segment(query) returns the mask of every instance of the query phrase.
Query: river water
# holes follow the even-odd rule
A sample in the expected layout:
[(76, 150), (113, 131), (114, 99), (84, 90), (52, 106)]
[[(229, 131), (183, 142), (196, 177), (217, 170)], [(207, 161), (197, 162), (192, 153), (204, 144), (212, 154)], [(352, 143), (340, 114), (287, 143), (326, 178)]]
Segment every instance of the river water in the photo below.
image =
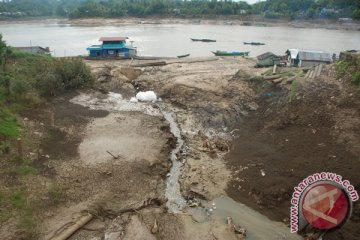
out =
[[(134, 41), (133, 45), (137, 47), (139, 55), (150, 56), (163, 56), (170, 57), (190, 53), (192, 57), (203, 57), (212, 56), (211, 51), (221, 50), (234, 51), (250, 51), (251, 57), (269, 51), (282, 55), (289, 48), (296, 48), (314, 50), (322, 50), (338, 54), (341, 50), (359, 49), (360, 39), (360, 31), (280, 27), (268, 27), (217, 25), (171, 24), (136, 24), (109, 26), (85, 26), (64, 24), (59, 20), (47, 20), (47, 21), (1, 24), (0, 31), (9, 45), (16, 46), (37, 46), (50, 47), (54, 56), (74, 56), (87, 54), (86, 48), (93, 44), (98, 44), (97, 39), (103, 36), (128, 36), (130, 41)], [(217, 39), (215, 43), (192, 42), (189, 38), (204, 38)], [(266, 46), (255, 46), (243, 45), (242, 41), (252, 41), (265, 42)]]

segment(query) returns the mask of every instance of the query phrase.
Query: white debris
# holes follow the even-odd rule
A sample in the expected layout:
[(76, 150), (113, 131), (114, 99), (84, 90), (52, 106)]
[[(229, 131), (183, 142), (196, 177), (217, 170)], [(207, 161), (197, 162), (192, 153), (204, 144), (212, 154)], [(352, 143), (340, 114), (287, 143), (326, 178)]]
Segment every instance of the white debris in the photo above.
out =
[(158, 99), (157, 98), (156, 94), (152, 91), (147, 91), (145, 92), (139, 92), (136, 94), (136, 98), (140, 101), (143, 101), (154, 102)]
[(155, 116), (160, 116), (162, 115), (159, 109), (155, 108), (146, 102), (140, 103), (135, 104), (127, 99), (122, 98), (121, 94), (115, 93), (109, 93), (106, 98), (97, 98), (95, 95), (82, 93), (70, 100), (70, 102), (84, 106), (94, 110), (103, 110), (113, 112), (132, 111), (136, 111), (141, 112), (148, 115)]
[(265, 176), (265, 172), (262, 168), (260, 171), (262, 176)]
[(135, 97), (132, 97), (130, 100), (130, 102), (135, 103), (139, 102), (137, 101), (139, 100)]

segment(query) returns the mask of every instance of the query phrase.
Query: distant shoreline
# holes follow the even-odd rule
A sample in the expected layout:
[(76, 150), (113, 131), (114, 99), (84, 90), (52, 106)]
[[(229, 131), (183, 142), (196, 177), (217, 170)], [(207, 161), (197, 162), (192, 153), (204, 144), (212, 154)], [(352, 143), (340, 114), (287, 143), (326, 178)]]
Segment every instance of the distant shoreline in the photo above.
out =
[(185, 24), (208, 25), (235, 25), (268, 27), (283, 27), (306, 28), (318, 28), (334, 30), (341, 30), (360, 31), (360, 21), (343, 22), (333, 19), (287, 20), (289, 19), (269, 19), (254, 15), (250, 15), (248, 16), (215, 16), (215, 18), (207, 17), (197, 18), (164, 17), (158, 16), (138, 18), (134, 17), (112, 18), (84, 18), (78, 19), (56, 18), (44, 18), (24, 19), (4, 20), (0, 20), (0, 25), (9, 24), (37, 23), (42, 22), (77, 25), (82, 26), (92, 26), (115, 25), (151, 24)]

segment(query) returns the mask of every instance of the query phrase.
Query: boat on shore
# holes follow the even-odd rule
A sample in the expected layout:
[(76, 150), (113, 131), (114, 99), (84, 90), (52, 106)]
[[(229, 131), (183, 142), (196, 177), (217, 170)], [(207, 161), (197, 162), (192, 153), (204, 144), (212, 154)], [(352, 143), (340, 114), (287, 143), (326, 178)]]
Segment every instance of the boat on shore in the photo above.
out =
[(182, 55), (178, 55), (177, 58), (184, 58), (190, 56), (190, 54), (186, 54)]
[(242, 42), (246, 45), (257, 45), (255, 46), (261, 45), (265, 45), (265, 43), (257, 42)]
[(231, 52), (227, 51), (220, 51), (218, 50), (215, 52), (212, 51), (212, 53), (216, 56), (248, 56), (250, 52), (241, 52), (235, 51)]
[(193, 41), (197, 41), (206, 42), (216, 42), (216, 40), (210, 39), (199, 39), (189, 38)]

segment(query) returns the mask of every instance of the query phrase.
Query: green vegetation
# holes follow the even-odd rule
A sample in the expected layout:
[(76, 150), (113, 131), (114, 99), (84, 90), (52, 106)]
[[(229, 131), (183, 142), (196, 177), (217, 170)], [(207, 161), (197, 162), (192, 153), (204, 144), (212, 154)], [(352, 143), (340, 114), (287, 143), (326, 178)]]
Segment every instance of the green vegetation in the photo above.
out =
[(58, 204), (61, 200), (64, 194), (63, 189), (61, 186), (54, 182), (49, 185), (48, 190), (49, 197), (52, 204)]
[(19, 136), (19, 125), (14, 114), (17, 110), (31, 105), (37, 103), (39, 98), (43, 96), (54, 96), (68, 90), (91, 86), (93, 80), (89, 68), (79, 59), (57, 59), (47, 55), (38, 55), (13, 51), (3, 40), (0, 34), (0, 62), (1, 66), (0, 71), (0, 144), (8, 138)]
[(0, 208), (5, 211), (0, 211), (0, 224), (4, 223), (9, 219), (13, 217), (17, 218), (18, 220), (17, 226), (21, 231), (20, 235), (18, 235), (18, 239), (35, 239), (36, 237), (35, 222), (33, 218), (30, 204), (29, 204), (27, 196), (24, 190), (17, 190), (4, 192), (4, 191), (0, 192)]
[(345, 58), (345, 60), (340, 60), (336, 62), (335, 67), (336, 72), (336, 76), (339, 80), (341, 78), (350, 81), (356, 85), (360, 86), (360, 57), (355, 57), (355, 56), (351, 58)]
[[(33, 140), (29, 144), (26, 131), (21, 131), (21, 126), (17, 120), (17, 115), (20, 110), (24, 110), (28, 108), (39, 107), (45, 100), (69, 90), (92, 86), (93, 80), (90, 70), (80, 59), (63, 59), (53, 58), (48, 55), (41, 55), (18, 52), (10, 48), (2, 39), (2, 35), (0, 33), (0, 162), (1, 166), (0, 173), (1, 179), (15, 183), (4, 186), (1, 190), (0, 195), (0, 224), (6, 223), (10, 218), (12, 222), (16, 222), (19, 233), (18, 239), (36, 239), (36, 224), (33, 216), (33, 212), (41, 208), (34, 204), (40, 201), (39, 206), (43, 206), (44, 200), (39, 200), (39, 196), (34, 196), (25, 191), (27, 185), (39, 172), (32, 160), (15, 155), (17, 152), (15, 146), (17, 137), (23, 138), (24, 157), (29, 149), (33, 149), (36, 144)], [(62, 195), (62, 188), (52, 184), (49, 188), (49, 198), (52, 204), (59, 202)]]
[(290, 103), (291, 101), (295, 100), (298, 89), (299, 84), (298, 81), (294, 80), (291, 85), (290, 91), (288, 96), (289, 100)]
[(360, 1), (356, 0), (269, 0), (250, 5), (243, 1), (193, 0), (188, 0), (184, 1), (180, 0), (13, 0), (0, 2), (0, 12), (4, 13), (0, 17), (1, 18), (14, 18), (44, 16), (57, 16), (75, 18), (98, 17), (146, 16), (154, 15), (181, 16), (239, 15), (248, 14), (259, 14), (269, 18), (277, 18), (281, 17), (294, 18), (324, 18), (347, 17), (360, 18)]
[(358, 85), (359, 85), (360, 88), (360, 71), (356, 71), (353, 77), (353, 82)]
[(341, 61), (337, 61), (335, 66), (336, 72), (336, 76), (338, 79), (344, 77), (346, 74), (350, 65), (348, 62), (340, 60)]
[(347, 17), (360, 18), (360, 1), (356, 0), (269, 0), (257, 3), (252, 6), (253, 14), (264, 14), (265, 17), (272, 18), (284, 17), (289, 18), (295, 19), (312, 18), (332, 18)]

